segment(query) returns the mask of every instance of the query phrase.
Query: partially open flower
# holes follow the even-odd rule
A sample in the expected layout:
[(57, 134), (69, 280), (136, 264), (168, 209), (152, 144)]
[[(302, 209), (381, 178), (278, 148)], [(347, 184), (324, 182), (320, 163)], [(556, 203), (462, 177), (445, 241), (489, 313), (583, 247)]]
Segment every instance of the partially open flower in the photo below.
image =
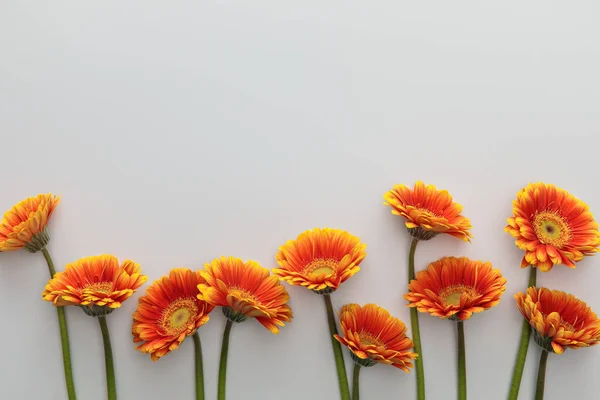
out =
[(363, 366), (371, 366), (377, 363), (388, 364), (407, 372), (413, 367), (412, 360), (417, 359), (417, 354), (411, 351), (414, 343), (406, 335), (406, 327), (402, 321), (390, 315), (388, 311), (374, 304), (367, 304), (362, 307), (357, 304), (348, 304), (342, 307), (340, 317), (341, 335), (334, 335), (339, 342), (348, 347), (355, 362)]
[(594, 312), (584, 302), (565, 292), (543, 288), (529, 287), (526, 293), (518, 292), (515, 296), (519, 310), (534, 330), (536, 343), (546, 351), (553, 351), (558, 354), (562, 354), (566, 348), (576, 349), (596, 345), (600, 340), (600, 321)]
[(179, 347), (186, 337), (193, 335), (200, 326), (208, 322), (210, 313), (215, 307), (197, 298), (199, 293), (198, 284), (207, 282), (201, 277), (200, 272), (195, 272), (189, 269), (177, 268), (170, 271), (169, 275), (163, 277), (152, 283), (148, 288), (145, 295), (140, 298), (138, 307), (133, 316), (132, 334), (134, 343), (142, 343), (136, 348), (144, 353), (149, 353), (152, 360), (156, 361)]
[(421, 312), (426, 312), (437, 317), (463, 321), (469, 319), (473, 313), (481, 312), (498, 304), (501, 296), (506, 289), (505, 285), (506, 280), (497, 269), (492, 269), (491, 263), (471, 260), (467, 258), (445, 257), (430, 264), (427, 269), (418, 273), (415, 280), (410, 281), (409, 292), (404, 296), (409, 302), (409, 307), (415, 307)]
[(291, 284), (305, 287), (321, 294), (325, 294), (333, 292), (344, 282), (359, 271), (359, 265), (366, 256), (366, 245), (361, 243), (359, 238), (352, 235), (345, 231), (327, 228), (321, 229), (317, 228), (305, 232), (299, 235), (296, 240), (291, 240), (281, 246), (276, 256), (276, 260), (280, 267), (273, 269), (273, 273), (277, 275), (283, 280)]
[(24, 248), (33, 253), (41, 250), (46, 247), (49, 237), (46, 228), (52, 214), (55, 208), (60, 201), (60, 197), (52, 194), (40, 194), (36, 196), (28, 198), (18, 203), (10, 210), (6, 212), (0, 225), (0, 252), (16, 250)]
[(284, 326), (284, 322), (290, 322), (292, 318), (292, 311), (287, 304), (289, 296), (285, 288), (276, 276), (271, 276), (269, 270), (254, 261), (244, 261), (238, 258), (230, 257), (221, 257), (205, 265), (205, 270), (199, 272), (206, 282), (198, 284), (199, 291), (198, 298), (214, 306), (221, 306), (225, 315), (232, 321), (237, 322), (245, 321), (249, 317), (253, 317), (266, 328), (275, 334), (279, 333), (279, 327)]
[(94, 316), (101, 316), (111, 313), (114, 309), (118, 308), (147, 280), (147, 276), (141, 274), (140, 265), (127, 259), (120, 267), (116, 257), (112, 255), (101, 255), (83, 258), (71, 264), (67, 264), (65, 271), (56, 273), (46, 286), (42, 295), (44, 299), (52, 303), (56, 306), (80, 306), (87, 315)]
[(517, 247), (526, 252), (521, 264), (521, 269), (529, 266), (538, 267), (545, 272), (551, 270), (554, 265), (561, 264), (571, 268), (575, 268), (575, 262), (581, 261), (585, 255), (590, 255), (598, 251), (600, 244), (600, 233), (596, 222), (587, 205), (564, 190), (550, 184), (538, 183), (531, 183), (517, 194), (517, 199), (513, 201), (513, 217), (508, 218), (508, 226), (504, 229), (515, 238)]
[(471, 227), (470, 220), (461, 215), (462, 206), (452, 200), (451, 194), (444, 190), (437, 190), (434, 185), (426, 185), (421, 181), (417, 181), (413, 190), (404, 185), (396, 185), (384, 195), (385, 205), (391, 206), (393, 214), (401, 216), (406, 219), (405, 225), (412, 236), (419, 240), (428, 240), (442, 233), (451, 235), (465, 241), (469, 241), (472, 236), (469, 231)]

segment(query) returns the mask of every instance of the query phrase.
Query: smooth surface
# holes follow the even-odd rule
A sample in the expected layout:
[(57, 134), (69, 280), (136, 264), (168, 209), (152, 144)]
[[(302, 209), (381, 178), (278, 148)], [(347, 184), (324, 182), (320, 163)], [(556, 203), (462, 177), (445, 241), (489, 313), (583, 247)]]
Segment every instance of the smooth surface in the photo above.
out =
[[(465, 2), (351, 1), (131, 1), (96, 2), (66, 1), (39, 2), (3, 1), (0, 6), (0, 141), (2, 148), (1, 211), (28, 196), (52, 190), (63, 197), (50, 226), (50, 250), (58, 268), (81, 257), (106, 252), (138, 261), (152, 282), (174, 267), (198, 268), (215, 257), (232, 254), (274, 268), (277, 247), (304, 230), (319, 226), (341, 227), (361, 237), (369, 252), (360, 272), (333, 295), (334, 305), (375, 302), (406, 322), (410, 315), (403, 299), (409, 241), (401, 220), (382, 204), (382, 194), (396, 183), (413, 184), (417, 178), (449, 190), (472, 221), (474, 241), (470, 244), (445, 236), (420, 245), (415, 256), (418, 271), (445, 254), (490, 260), (508, 278), (508, 289), (499, 306), (465, 323), (469, 399), (505, 400), (522, 322), (511, 295), (526, 287), (527, 271), (518, 269), (522, 255), (503, 228), (516, 192), (530, 181), (550, 181), (585, 200), (600, 219), (600, 75), (600, 5), (597, 1)], [(232, 333), (228, 369), (228, 400), (336, 399), (338, 389), (322, 299), (300, 288), (290, 288), (295, 319), (276, 337), (253, 320), (235, 327)], [(2, 306), (0, 399), (65, 399), (57, 321), (51, 306), (40, 298), (48, 273), (42, 255), (21, 251), (0, 255), (0, 302)], [(147, 285), (109, 317), (120, 400), (194, 399), (194, 348), (191, 337), (175, 352), (155, 363), (132, 348), (131, 315)], [(76, 384), (81, 400), (105, 400), (103, 342), (96, 322), (77, 309), (68, 309)], [(600, 390), (600, 347), (549, 356), (545, 399), (596, 399)], [(453, 399), (456, 385), (454, 323), (421, 316), (429, 400)], [(592, 256), (572, 271), (561, 266), (538, 277), (539, 284), (572, 292), (600, 312), (600, 258)], [(376, 366), (361, 373), (362, 400), (414, 399), (415, 377), (390, 367)], [(207, 400), (216, 396), (219, 349), (225, 320), (219, 311), (202, 330)], [(533, 398), (539, 350), (531, 344), (520, 398)]]

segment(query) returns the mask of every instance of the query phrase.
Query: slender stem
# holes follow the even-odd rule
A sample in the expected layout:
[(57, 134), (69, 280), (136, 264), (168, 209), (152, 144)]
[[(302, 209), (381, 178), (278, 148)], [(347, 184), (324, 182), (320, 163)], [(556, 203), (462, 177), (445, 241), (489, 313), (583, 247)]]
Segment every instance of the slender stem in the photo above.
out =
[[(423, 355), (421, 345), (420, 330), (419, 326), (418, 313), (417, 309), (410, 307), (410, 315), (412, 332), (414, 347), (414, 351), (419, 355), (415, 361), (417, 386), (417, 400), (425, 400), (425, 381), (424, 374)], [(409, 259), (408, 278), (409, 282), (415, 278), (415, 270), (414, 263), (415, 252), (419, 239), (413, 238), (410, 248), (409, 255)]]
[[(70, 400), (76, 400), (76, 396), (71, 361), (70, 347), (67, 323), (64, 307), (60, 306), (56, 306), (59, 327), (62, 349), (64, 372), (68, 398)], [(41, 251), (47, 263), (51, 279), (56, 273), (53, 261), (46, 247)]]
[(338, 378), (341, 400), (351, 400), (350, 393), (349, 384), (341, 346), (334, 336), (338, 334), (333, 308), (331, 298), (329, 294), (323, 295), (326, 307), (330, 337), (334, 354), (336, 367)]
[(467, 391), (466, 368), (466, 357), (465, 344), (464, 325), (464, 321), (457, 321), (457, 328), (458, 338), (457, 342), (458, 358), (457, 362), (458, 372), (458, 384), (457, 388), (458, 392), (458, 400), (467, 400)]
[(358, 363), (355, 363), (353, 373), (353, 381), (352, 396), (352, 400), (359, 400), (359, 378), (361, 367)]
[(196, 400), (204, 400), (205, 396), (204, 384), (203, 363), (203, 359), (201, 343), (200, 337), (197, 330), (193, 336), (194, 341), (195, 357), (195, 373), (196, 395)]
[(542, 350), (539, 363), (537, 382), (535, 400), (543, 400), (544, 396), (545, 377), (546, 373), (546, 368), (549, 352), (545, 350)]
[[(520, 343), (514, 367), (508, 399), (509, 400), (518, 400), (519, 390), (527, 354), (531, 333), (530, 326), (527, 320), (523, 319)], [(528, 287), (536, 286), (536, 275), (537, 269), (533, 267), (529, 267), (530, 271)]]
[(98, 319), (103, 338), (105, 358), (106, 377), (108, 400), (116, 400), (117, 398), (116, 386), (115, 377), (115, 372), (113, 360), (112, 349), (109, 331), (105, 316), (99, 316)]
[(232, 321), (228, 319), (225, 328), (223, 335), (222, 347), (221, 352), (219, 369), (218, 386), (218, 400), (226, 400), (226, 386), (227, 364), (229, 345), (229, 339), (231, 330), (233, 323)]

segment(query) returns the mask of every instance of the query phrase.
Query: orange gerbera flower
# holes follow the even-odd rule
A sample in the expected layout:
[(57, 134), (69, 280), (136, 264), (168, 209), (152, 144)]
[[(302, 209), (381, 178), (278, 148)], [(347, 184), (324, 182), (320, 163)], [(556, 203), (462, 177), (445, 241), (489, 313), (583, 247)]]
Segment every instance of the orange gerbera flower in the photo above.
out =
[(324, 229), (315, 228), (299, 235), (296, 240), (291, 240), (279, 248), (276, 258), (277, 262), (281, 268), (274, 268), (272, 272), (290, 284), (302, 286), (321, 294), (330, 293), (334, 291), (344, 282), (359, 271), (359, 265), (366, 256), (366, 245), (361, 243), (359, 238), (341, 230), (325, 228)]
[(421, 181), (417, 181), (413, 190), (404, 185), (396, 185), (384, 195), (384, 205), (392, 206), (392, 213), (404, 217), (407, 229), (412, 236), (420, 240), (428, 240), (441, 233), (448, 234), (468, 242), (472, 236), (469, 231), (471, 227), (470, 220), (461, 215), (462, 206), (452, 200), (451, 194), (444, 190), (437, 190), (434, 185), (426, 185)]
[(147, 276), (141, 274), (140, 265), (127, 259), (120, 267), (116, 257), (112, 255), (101, 255), (83, 258), (71, 264), (67, 264), (65, 271), (56, 273), (46, 286), (42, 295), (44, 299), (52, 303), (56, 306), (80, 306), (86, 314), (93, 316), (99, 316), (111, 313), (114, 309), (118, 308), (147, 280)]
[(52, 214), (55, 208), (60, 201), (60, 197), (52, 194), (40, 194), (36, 196), (28, 198), (18, 203), (10, 210), (6, 212), (0, 225), (0, 252), (16, 250), (24, 248), (33, 253), (42, 250), (47, 245), (49, 238), (46, 228)]
[(491, 263), (471, 260), (467, 258), (445, 257), (430, 264), (427, 269), (418, 273), (416, 279), (411, 281), (409, 285), (409, 292), (403, 297), (410, 302), (408, 307), (415, 307), (421, 312), (427, 312), (434, 316), (464, 321), (470, 318), (473, 313), (483, 311), (498, 304), (501, 296), (506, 289), (505, 285), (506, 280), (497, 269), (492, 269)]
[(238, 258), (230, 257), (221, 257), (205, 265), (205, 270), (199, 272), (206, 282), (198, 284), (199, 291), (198, 298), (214, 306), (221, 306), (225, 315), (232, 321), (241, 322), (252, 316), (266, 328), (275, 334), (279, 333), (279, 326), (284, 326), (284, 322), (290, 322), (292, 318), (292, 311), (288, 305), (289, 295), (276, 276), (271, 276), (269, 270), (254, 261), (244, 261)]
[(529, 287), (526, 293), (519, 293), (514, 296), (519, 310), (534, 330), (536, 343), (546, 351), (553, 351), (558, 354), (563, 354), (565, 347), (574, 349), (596, 345), (600, 340), (600, 321), (594, 312), (584, 302), (565, 292), (543, 288)]
[(517, 239), (515, 245), (526, 252), (521, 264), (522, 269), (528, 266), (538, 267), (545, 272), (551, 270), (554, 265), (561, 264), (571, 268), (575, 268), (575, 262), (581, 261), (585, 255), (590, 255), (598, 251), (600, 243), (600, 235), (597, 224), (587, 205), (564, 190), (550, 184), (538, 183), (532, 183), (518, 193), (517, 198), (513, 203), (513, 217), (508, 218), (508, 226), (504, 229)]
[(413, 347), (413, 342), (406, 335), (406, 326), (402, 321), (390, 315), (388, 311), (374, 304), (368, 304), (362, 307), (357, 304), (347, 304), (341, 308), (340, 323), (342, 336), (335, 334), (335, 338), (342, 344), (348, 347), (355, 362), (363, 366), (371, 366), (378, 362), (390, 365), (408, 372), (413, 366), (411, 361), (417, 358), (417, 354), (410, 351)]
[(134, 343), (144, 342), (136, 348), (144, 353), (150, 353), (151, 358), (154, 362), (179, 347), (186, 337), (194, 334), (198, 328), (209, 320), (208, 314), (213, 310), (213, 306), (197, 298), (199, 293), (198, 284), (207, 282), (201, 277), (200, 272), (195, 272), (189, 269), (177, 268), (170, 271), (169, 276), (165, 276), (156, 281), (147, 289), (146, 294), (139, 299), (138, 307), (133, 316), (132, 330)]

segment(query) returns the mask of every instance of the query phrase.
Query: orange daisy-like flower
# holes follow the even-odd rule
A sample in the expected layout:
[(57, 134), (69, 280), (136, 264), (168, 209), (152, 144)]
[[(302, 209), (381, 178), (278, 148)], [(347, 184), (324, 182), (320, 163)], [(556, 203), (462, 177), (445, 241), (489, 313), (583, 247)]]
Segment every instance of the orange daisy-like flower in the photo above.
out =
[(140, 298), (138, 307), (133, 316), (132, 334), (134, 343), (144, 342), (136, 348), (144, 353), (150, 353), (151, 358), (154, 362), (179, 347), (186, 337), (194, 334), (198, 328), (210, 320), (208, 315), (215, 307), (197, 298), (199, 293), (198, 284), (207, 282), (201, 277), (200, 272), (195, 272), (188, 269), (178, 268), (170, 271), (169, 275), (161, 278), (153, 283), (146, 291), (146, 295)]
[(360, 239), (342, 230), (325, 228), (321, 229), (317, 228), (305, 232), (299, 235), (296, 240), (290, 240), (279, 248), (276, 259), (280, 267), (273, 269), (273, 273), (289, 284), (303, 286), (316, 292), (322, 294), (330, 293), (334, 291), (344, 282), (359, 271), (359, 265), (366, 256), (366, 245), (361, 243)]
[(266, 328), (275, 334), (279, 333), (279, 326), (284, 326), (284, 322), (290, 322), (292, 318), (292, 311), (286, 303), (289, 301), (289, 295), (276, 276), (271, 276), (269, 270), (254, 261), (244, 261), (238, 258), (230, 257), (221, 257), (205, 265), (205, 270), (199, 272), (206, 282), (198, 284), (199, 291), (198, 298), (214, 306), (221, 306), (225, 315), (232, 321), (241, 322), (252, 316)]
[(56, 273), (46, 286), (42, 295), (44, 299), (52, 303), (56, 306), (80, 306), (86, 314), (93, 316), (99, 316), (111, 313), (114, 309), (118, 308), (147, 280), (147, 276), (141, 274), (139, 264), (127, 260), (120, 266), (116, 257), (112, 255), (101, 255), (83, 258), (71, 264), (67, 264), (65, 271)]
[(410, 351), (413, 347), (413, 342), (406, 335), (406, 326), (402, 321), (390, 315), (388, 311), (374, 304), (368, 304), (362, 307), (357, 304), (349, 304), (342, 307), (340, 317), (341, 335), (334, 335), (339, 342), (348, 347), (355, 362), (363, 366), (371, 366), (378, 362), (390, 365), (408, 372), (413, 367), (412, 360), (416, 359), (418, 355)]
[(513, 201), (513, 217), (508, 218), (508, 226), (504, 229), (517, 239), (515, 245), (526, 252), (521, 264), (522, 269), (528, 266), (538, 267), (545, 272), (551, 270), (554, 265), (561, 264), (571, 268), (575, 268), (575, 262), (581, 261), (585, 255), (590, 255), (598, 251), (600, 243), (600, 233), (596, 222), (587, 205), (564, 190), (550, 184), (538, 183), (531, 183), (517, 194), (517, 199)]
[(406, 226), (410, 234), (419, 240), (428, 240), (441, 233), (448, 234), (468, 242), (472, 236), (469, 231), (471, 227), (469, 219), (461, 215), (462, 206), (452, 200), (451, 194), (444, 190), (437, 190), (434, 185), (426, 185), (418, 180), (412, 190), (404, 185), (396, 185), (384, 195), (384, 204), (391, 207), (393, 214), (404, 217)]
[(562, 354), (566, 348), (576, 349), (596, 345), (600, 340), (600, 321), (594, 312), (584, 302), (565, 292), (541, 288), (529, 287), (526, 293), (519, 293), (514, 296), (519, 310), (534, 330), (536, 343), (546, 351), (553, 351), (558, 354)]
[(492, 269), (491, 263), (471, 260), (467, 258), (445, 257), (430, 264), (427, 269), (418, 273), (416, 279), (411, 281), (409, 285), (409, 292), (404, 296), (409, 302), (409, 307), (415, 307), (421, 312), (426, 312), (438, 317), (464, 321), (470, 318), (473, 313), (484, 311), (498, 304), (501, 296), (506, 289), (505, 285), (506, 280), (497, 269)]
[(52, 214), (55, 208), (60, 201), (60, 197), (50, 194), (40, 194), (36, 196), (28, 198), (18, 203), (10, 210), (6, 212), (0, 225), (0, 252), (16, 250), (24, 248), (33, 253), (41, 250), (46, 247), (49, 237), (46, 228)]

